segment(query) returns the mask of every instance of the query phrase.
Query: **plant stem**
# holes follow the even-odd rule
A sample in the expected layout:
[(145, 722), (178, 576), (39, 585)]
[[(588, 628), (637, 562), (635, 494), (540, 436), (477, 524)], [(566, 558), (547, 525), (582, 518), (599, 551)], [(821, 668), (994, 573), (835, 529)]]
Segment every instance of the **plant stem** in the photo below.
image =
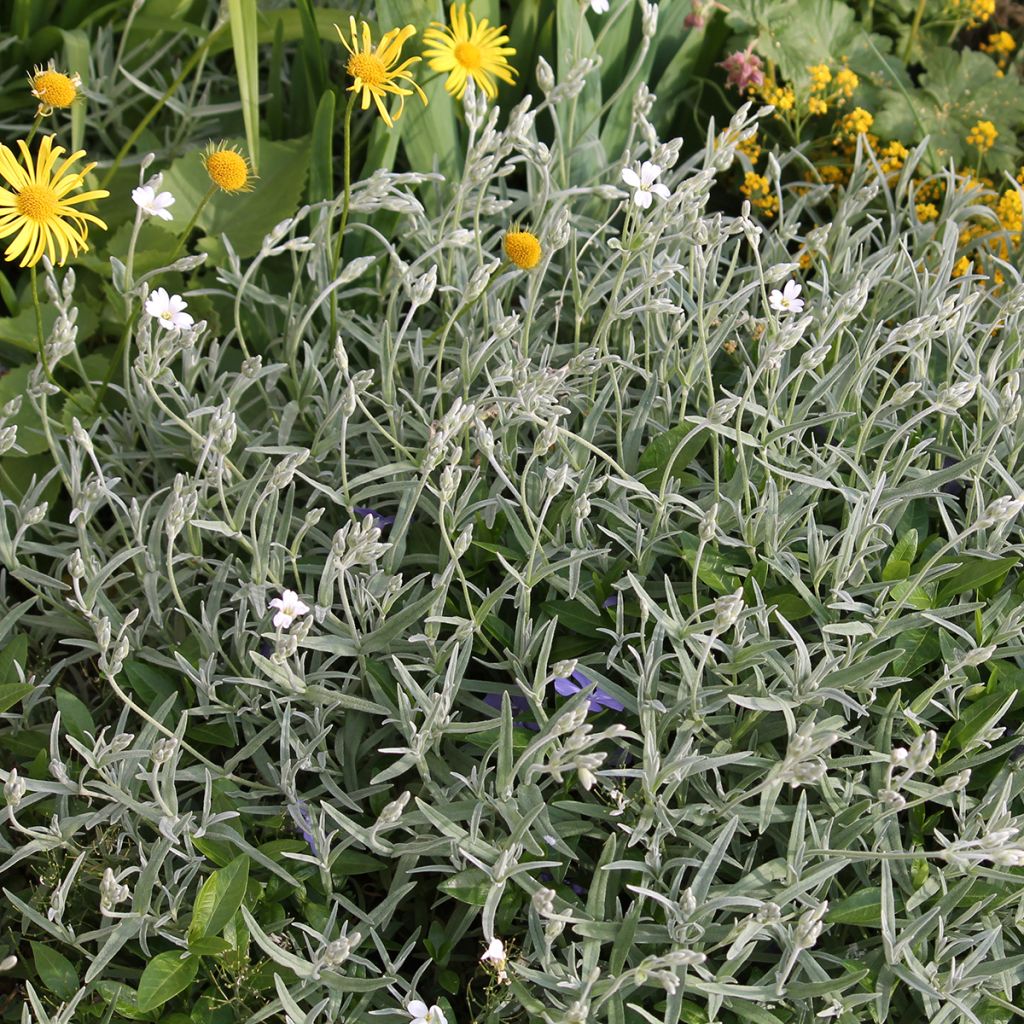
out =
[(36, 266), (32, 265), (30, 272), (31, 287), (36, 324), (37, 338), (37, 350), (44, 374), (49, 383), (58, 389), (67, 399), (76, 403), (84, 411), (88, 411), (81, 399), (74, 395), (61, 385), (54, 377), (47, 361), (45, 351), (45, 336), (38, 291)]
[(31, 129), (25, 141), (26, 146), (30, 146), (34, 138), (41, 123), (43, 115), (41, 113), (37, 113)]
[(201, 214), (217, 189), (216, 184), (211, 184), (209, 189), (196, 207), (192, 217), (186, 226), (179, 238), (176, 246), (170, 258), (170, 262), (174, 262), (178, 257), (181, 250), (186, 243)]
[(343, 125), (343, 203), (339, 227), (336, 235), (332, 266), (332, 276), (336, 276), (341, 257), (344, 234), (347, 226), (350, 204), (351, 182), (351, 117), (356, 95), (353, 91), (346, 106)]
[(909, 63), (910, 56), (913, 49), (922, 20), (927, 0), (918, 0), (918, 4), (913, 19), (902, 57), (904, 64)]

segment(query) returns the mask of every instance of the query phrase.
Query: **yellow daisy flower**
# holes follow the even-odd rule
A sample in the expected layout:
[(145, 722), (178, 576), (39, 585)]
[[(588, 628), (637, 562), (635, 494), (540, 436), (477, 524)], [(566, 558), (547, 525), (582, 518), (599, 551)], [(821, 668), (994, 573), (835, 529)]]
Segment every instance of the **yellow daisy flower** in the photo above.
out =
[[(416, 31), (412, 24), (400, 29), (391, 29), (383, 35), (377, 45), (373, 45), (370, 26), (364, 21), (362, 25), (362, 38), (361, 43), (355, 18), (350, 16), (350, 40), (336, 24), (335, 27), (340, 39), (350, 55), (346, 64), (346, 71), (354, 80), (348, 91), (361, 94), (361, 109), (367, 110), (372, 99), (386, 125), (393, 128), (393, 120), (383, 100), (389, 93), (400, 97), (399, 108), (393, 119), (399, 118), (404, 108), (404, 98), (416, 93), (424, 104), (428, 102), (426, 96), (414, 80), (408, 69), (421, 60), (420, 56), (411, 57), (399, 64), (403, 45)], [(396, 83), (406, 81), (412, 88), (404, 88)]]
[(424, 51), (431, 69), (440, 72), (448, 72), (445, 89), (458, 100), (465, 92), (467, 80), (471, 77), (490, 99), (497, 98), (498, 90), (495, 78), (513, 85), (516, 71), (508, 62), (507, 57), (516, 54), (516, 49), (503, 45), (509, 42), (505, 26), (490, 27), (487, 19), (477, 20), (473, 14), (467, 14), (467, 5), (453, 3), (450, 8), (450, 27), (435, 22), (424, 33), (424, 39), (432, 48)]
[(49, 116), (55, 108), (69, 108), (78, 97), (81, 86), (80, 76), (76, 73), (69, 75), (57, 71), (52, 62), (44, 69), (37, 64), (28, 76), (31, 94), (40, 101), (37, 112), (38, 116)]
[(238, 151), (236, 147), (229, 147), (224, 141), (217, 144), (210, 142), (201, 158), (212, 184), (224, 192), (233, 193), (253, 190), (252, 181), (255, 177), (250, 161)]
[(13, 261), (21, 257), (20, 267), (34, 266), (46, 253), (53, 264), (64, 266), (69, 252), (76, 257), (80, 251), (87, 251), (87, 221), (106, 229), (107, 225), (96, 216), (76, 209), (76, 204), (110, 196), (107, 190), (92, 190), (69, 197), (71, 191), (83, 186), (85, 177), (96, 165), (91, 163), (75, 173), (69, 168), (86, 154), (78, 150), (56, 166), (66, 149), (53, 145), (53, 135), (42, 137), (34, 165), (30, 150), (24, 141), (17, 140), (23, 163), (19, 163), (11, 149), (0, 143), (0, 176), (10, 186), (10, 190), (0, 187), (0, 239), (14, 235), (4, 254), (6, 260)]

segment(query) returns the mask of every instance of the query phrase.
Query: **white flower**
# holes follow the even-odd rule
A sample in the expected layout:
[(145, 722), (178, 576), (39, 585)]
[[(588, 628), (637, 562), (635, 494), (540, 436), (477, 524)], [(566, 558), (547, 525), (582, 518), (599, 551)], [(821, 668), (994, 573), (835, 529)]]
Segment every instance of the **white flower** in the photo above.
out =
[(629, 187), (634, 189), (633, 200), (636, 206), (647, 210), (652, 204), (652, 193), (664, 199), (669, 198), (671, 194), (668, 188), (663, 184), (655, 182), (661, 172), (661, 167), (649, 161), (645, 161), (636, 169), (629, 167), (623, 168), (621, 175), (622, 179)]
[(133, 189), (131, 194), (134, 202), (145, 215), (158, 217), (167, 221), (171, 220), (173, 216), (168, 208), (176, 201), (174, 195), (166, 191), (157, 193), (154, 188), (148, 185), (144, 185)]
[(593, 12), (597, 14), (607, 13), (609, 9), (609, 0), (590, 0), (590, 7)]
[(294, 591), (285, 589), (280, 598), (275, 598), (269, 602), (269, 607), (278, 609), (273, 619), (273, 624), (276, 628), (285, 629), (290, 627), (294, 619), (310, 612), (310, 607), (303, 602)]
[(503, 941), (493, 936), (486, 950), (479, 959), (484, 963), (491, 963), (497, 971), (497, 978), (500, 983), (508, 983), (509, 979), (506, 970), (507, 959)]
[(188, 304), (178, 295), (169, 295), (164, 288), (157, 288), (148, 297), (145, 306), (146, 312), (159, 321), (162, 327), (180, 330), (191, 328), (194, 322), (193, 317), (185, 311)]
[(801, 312), (804, 307), (804, 300), (799, 297), (803, 288), (795, 281), (791, 280), (786, 282), (782, 291), (775, 289), (770, 293), (769, 300), (772, 309), (778, 312)]
[(407, 1005), (406, 1010), (412, 1017), (411, 1024), (448, 1024), (445, 1014), (436, 1004), (428, 1008), (422, 1000), (412, 1000)]

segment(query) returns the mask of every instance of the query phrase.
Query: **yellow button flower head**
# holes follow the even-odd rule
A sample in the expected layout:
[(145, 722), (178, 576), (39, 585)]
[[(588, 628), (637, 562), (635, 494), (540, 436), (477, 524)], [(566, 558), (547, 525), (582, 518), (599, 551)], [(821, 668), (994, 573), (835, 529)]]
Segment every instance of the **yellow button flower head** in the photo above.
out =
[(988, 120), (978, 120), (970, 130), (966, 138), (967, 144), (977, 147), (983, 154), (992, 148), (998, 136), (998, 131), (993, 123)]
[[(384, 103), (385, 97), (389, 94), (400, 96), (400, 104), (394, 120), (399, 118), (404, 108), (404, 97), (416, 94), (426, 106), (427, 98), (408, 71), (410, 67), (421, 60), (421, 56), (413, 56), (400, 63), (402, 46), (417, 31), (410, 24), (401, 29), (391, 29), (383, 35), (377, 45), (373, 45), (370, 26), (363, 21), (361, 42), (355, 18), (350, 16), (350, 39), (346, 37), (338, 25), (334, 26), (342, 43), (350, 54), (345, 69), (354, 80), (348, 91), (361, 94), (361, 109), (367, 110), (372, 99), (386, 125), (393, 128), (393, 120)], [(407, 82), (412, 88), (403, 88), (398, 82)]]
[(52, 62), (45, 68), (35, 66), (33, 72), (28, 76), (31, 94), (40, 101), (37, 112), (38, 116), (49, 116), (55, 108), (68, 108), (78, 98), (81, 85), (80, 76), (76, 73), (68, 75), (56, 70)]
[(450, 8), (450, 27), (435, 22), (424, 33), (424, 40), (432, 47), (424, 51), (432, 70), (449, 73), (445, 85), (446, 90), (457, 99), (462, 99), (469, 77), (492, 100), (497, 97), (498, 89), (495, 78), (513, 85), (516, 72), (506, 58), (515, 54), (516, 50), (505, 45), (509, 42), (505, 26), (490, 27), (487, 19), (477, 20), (473, 14), (467, 14), (467, 5), (453, 3)]
[(233, 193), (253, 190), (251, 182), (255, 177), (250, 161), (234, 146), (229, 147), (226, 142), (214, 143), (210, 142), (202, 155), (202, 161), (212, 184), (224, 192)]
[(504, 250), (510, 261), (522, 269), (527, 270), (533, 269), (540, 261), (542, 254), (542, 248), (539, 239), (532, 233), (522, 229), (517, 225), (513, 225), (504, 236)]
[(20, 267), (34, 266), (46, 253), (52, 263), (63, 266), (69, 254), (76, 256), (87, 249), (87, 223), (92, 222), (106, 230), (106, 224), (96, 216), (76, 209), (76, 204), (107, 197), (107, 190), (92, 190), (70, 197), (69, 193), (83, 185), (85, 177), (96, 164), (92, 162), (75, 173), (69, 168), (85, 155), (84, 151), (74, 152), (55, 168), (65, 149), (53, 145), (54, 135), (41, 138), (35, 163), (26, 142), (17, 140), (23, 163), (19, 163), (13, 151), (0, 143), (0, 176), (11, 188), (0, 187), (0, 240), (14, 235), (4, 254), (6, 260), (13, 261), (21, 257)]

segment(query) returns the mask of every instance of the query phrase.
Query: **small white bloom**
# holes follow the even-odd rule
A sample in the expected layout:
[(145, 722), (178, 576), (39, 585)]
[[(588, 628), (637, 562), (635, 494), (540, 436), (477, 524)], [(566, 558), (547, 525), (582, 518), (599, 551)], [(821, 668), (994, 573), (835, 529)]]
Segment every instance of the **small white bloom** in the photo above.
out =
[(185, 311), (188, 304), (178, 295), (169, 295), (164, 288), (157, 288), (147, 298), (145, 306), (146, 312), (159, 321), (162, 327), (180, 330), (191, 328), (194, 322), (193, 317)]
[(145, 215), (169, 221), (174, 217), (168, 208), (176, 201), (174, 194), (166, 191), (157, 193), (155, 189), (147, 184), (136, 188), (131, 193), (133, 201)]
[(794, 280), (788, 280), (781, 291), (776, 289), (770, 293), (769, 300), (772, 309), (778, 312), (801, 312), (804, 307), (804, 300), (799, 297), (802, 290), (801, 286)]
[(285, 629), (290, 627), (294, 619), (310, 612), (310, 607), (303, 602), (294, 591), (285, 589), (280, 598), (275, 598), (269, 602), (269, 607), (278, 609), (273, 619), (273, 624), (276, 628)]
[(590, 7), (593, 12), (597, 14), (607, 13), (609, 9), (609, 0), (590, 0)]
[(656, 182), (661, 172), (661, 166), (645, 160), (638, 168), (627, 167), (622, 169), (621, 176), (626, 185), (634, 189), (633, 200), (634, 204), (643, 209), (648, 209), (652, 203), (652, 194), (664, 199), (669, 198), (671, 194), (666, 185)]
[(412, 1000), (407, 1005), (406, 1009), (412, 1018), (411, 1024), (448, 1024), (446, 1016), (439, 1006), (435, 1005), (428, 1007), (422, 1000)]
[(480, 958), (481, 962), (492, 964), (497, 972), (497, 978), (500, 983), (505, 983), (509, 981), (506, 969), (507, 962), (506, 953), (503, 942), (498, 937), (493, 937), (486, 950)]

